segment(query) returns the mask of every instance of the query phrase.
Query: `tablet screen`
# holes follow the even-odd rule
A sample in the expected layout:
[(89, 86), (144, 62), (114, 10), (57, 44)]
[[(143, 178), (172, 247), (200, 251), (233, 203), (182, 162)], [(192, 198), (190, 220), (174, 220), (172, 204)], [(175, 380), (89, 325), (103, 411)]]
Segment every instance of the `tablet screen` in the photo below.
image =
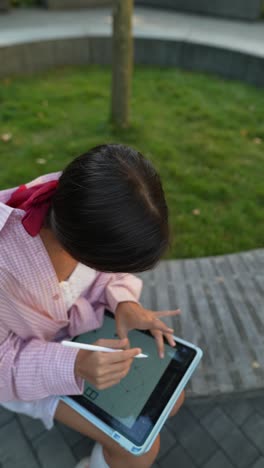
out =
[[(81, 397), (77, 396), (73, 398), (121, 433), (129, 438), (137, 444), (142, 443), (160, 415), (164, 407), (175, 390), (180, 380), (196, 354), (195, 350), (179, 343), (174, 348), (165, 343), (165, 357), (160, 359), (155, 341), (149, 333), (134, 330), (129, 333), (130, 347), (141, 347), (143, 353), (148, 355), (148, 358), (134, 358), (129, 374), (118, 384), (104, 390), (99, 390), (86, 382), (84, 393)], [(115, 328), (115, 321), (112, 317), (112, 314), (106, 313), (103, 326), (99, 329), (80, 335), (73, 340), (85, 343), (93, 343), (101, 338), (117, 339)]]

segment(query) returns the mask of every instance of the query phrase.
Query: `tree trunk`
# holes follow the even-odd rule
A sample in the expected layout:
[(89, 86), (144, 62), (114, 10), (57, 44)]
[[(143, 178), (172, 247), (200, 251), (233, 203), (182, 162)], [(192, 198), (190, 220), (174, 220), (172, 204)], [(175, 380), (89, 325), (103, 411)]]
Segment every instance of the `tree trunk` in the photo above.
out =
[(133, 0), (115, 0), (113, 8), (113, 58), (112, 81), (112, 108), (111, 113), (112, 121), (116, 126), (124, 128), (129, 126), (129, 108), (131, 91), (131, 87), (133, 63), (133, 48), (132, 27), (133, 5)]

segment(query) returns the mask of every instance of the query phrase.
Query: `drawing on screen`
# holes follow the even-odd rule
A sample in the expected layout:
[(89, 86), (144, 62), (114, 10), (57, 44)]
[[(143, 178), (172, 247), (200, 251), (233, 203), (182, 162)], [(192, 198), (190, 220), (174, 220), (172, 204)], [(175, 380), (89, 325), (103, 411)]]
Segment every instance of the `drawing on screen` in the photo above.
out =
[[(131, 372), (131, 379), (128, 382), (127, 378), (126, 378), (119, 383), (120, 387), (122, 387), (124, 392), (126, 393), (135, 392), (139, 392), (143, 391), (145, 383), (145, 379), (141, 373), (140, 368), (139, 366), (135, 365), (134, 365), (130, 371), (130, 372), (127, 377), (128, 377)], [(133, 396), (136, 397), (136, 395)]]
[[(158, 359), (155, 341), (147, 335), (134, 331), (129, 335), (131, 347), (136, 346), (141, 348), (149, 357), (146, 359), (135, 359), (127, 376), (118, 384), (103, 390), (98, 391), (90, 383), (86, 382), (85, 389), (85, 396), (90, 400), (96, 400), (96, 405), (109, 414), (131, 427), (143, 408), (160, 378), (171, 361), (171, 357), (170, 353), (166, 353), (164, 359)], [(79, 338), (81, 342), (95, 342), (101, 338), (116, 338), (115, 321), (105, 316), (104, 327), (83, 335)]]

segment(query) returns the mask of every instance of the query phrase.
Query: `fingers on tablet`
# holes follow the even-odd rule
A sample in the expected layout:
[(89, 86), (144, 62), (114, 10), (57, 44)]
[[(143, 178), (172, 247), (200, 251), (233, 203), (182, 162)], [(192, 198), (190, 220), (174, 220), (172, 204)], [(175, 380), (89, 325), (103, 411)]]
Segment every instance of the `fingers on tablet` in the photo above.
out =
[(153, 322), (152, 320), (153, 326), (152, 324), (151, 328), (162, 331), (163, 333), (167, 333), (171, 334), (175, 331), (171, 328), (170, 328), (163, 322), (157, 318), (153, 318)]
[(164, 345), (163, 334), (162, 332), (158, 330), (154, 331), (152, 329), (152, 334), (154, 337), (156, 341), (157, 345), (158, 351), (160, 358), (164, 358)]
[(166, 338), (169, 344), (173, 347), (177, 346), (176, 345), (176, 343), (172, 335), (170, 334), (164, 334), (164, 335)]

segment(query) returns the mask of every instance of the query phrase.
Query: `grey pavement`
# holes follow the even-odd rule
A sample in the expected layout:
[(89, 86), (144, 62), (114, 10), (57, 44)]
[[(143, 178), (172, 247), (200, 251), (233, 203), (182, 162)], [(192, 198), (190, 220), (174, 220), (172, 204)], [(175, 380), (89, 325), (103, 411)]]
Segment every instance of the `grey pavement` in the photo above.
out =
[[(264, 468), (264, 396), (252, 398), (233, 398), (232, 400), (197, 403), (186, 403), (177, 416), (169, 420), (161, 431), (161, 449), (158, 459), (152, 468)], [(0, 463), (2, 468), (73, 468), (78, 460), (90, 454), (93, 445), (92, 441), (60, 424), (56, 424), (52, 430), (46, 431), (42, 424), (25, 416), (17, 416), (0, 408)]]
[[(175, 39), (186, 42), (194, 42), (198, 44), (211, 45), (223, 49), (227, 49), (255, 55), (264, 57), (264, 22), (260, 21), (249, 23), (241, 21), (229, 20), (188, 14), (143, 7), (135, 7), (134, 20), (134, 36), (138, 38), (150, 38)], [(88, 34), (92, 35), (111, 36), (111, 8), (99, 8), (64, 11), (57, 11), (33, 8), (31, 9), (15, 9), (8, 13), (0, 15), (0, 46), (22, 43), (62, 38), (81, 37)]]
[[(202, 363), (188, 385), (186, 403), (177, 415), (168, 421), (161, 432), (161, 452), (153, 468), (264, 468), (264, 420), (263, 337), (264, 315), (263, 287), (264, 271), (264, 248), (253, 251), (230, 255), (200, 259), (162, 262), (154, 271), (142, 273), (144, 284), (142, 304), (155, 310), (179, 307), (183, 310), (182, 316), (173, 319), (172, 323), (177, 334), (200, 345), (204, 351)], [(51, 431), (46, 431), (40, 422), (0, 409), (0, 468), (72, 468), (77, 460), (90, 453), (93, 442), (57, 423)]]

